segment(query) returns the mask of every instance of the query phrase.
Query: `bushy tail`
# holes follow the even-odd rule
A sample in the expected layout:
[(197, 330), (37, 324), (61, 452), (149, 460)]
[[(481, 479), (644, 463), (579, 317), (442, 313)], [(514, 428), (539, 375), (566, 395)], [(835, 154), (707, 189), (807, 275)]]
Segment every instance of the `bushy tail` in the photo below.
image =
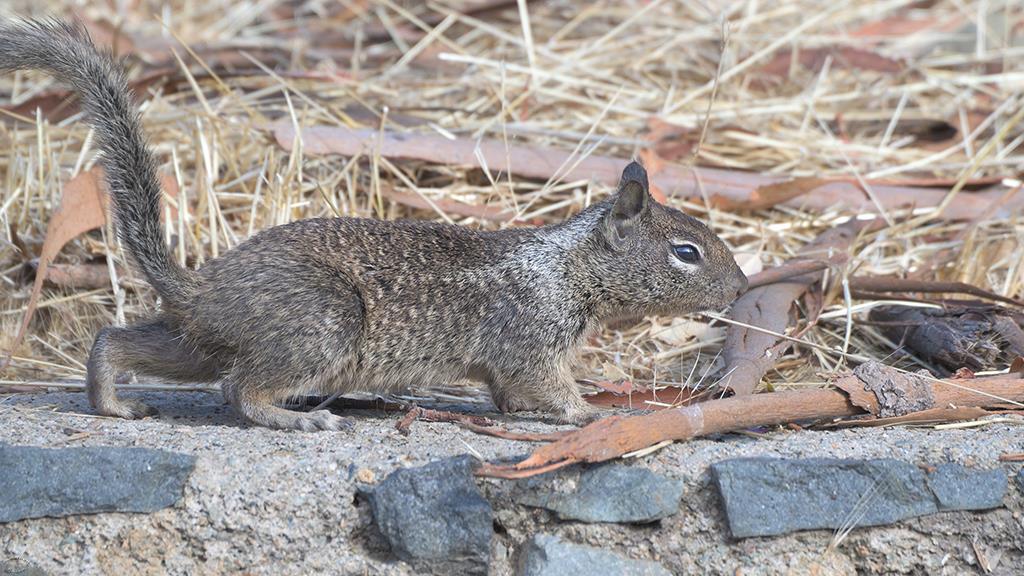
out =
[(165, 244), (160, 215), (160, 186), (156, 174), (156, 165), (147, 143), (124, 71), (108, 52), (98, 50), (82, 27), (54, 20), (0, 22), (0, 73), (21, 70), (39, 70), (47, 72), (76, 92), (89, 122), (93, 127), (113, 205), (113, 210), (120, 240), (144, 275), (170, 308), (176, 308), (188, 300), (196, 284), (195, 274), (177, 265)]

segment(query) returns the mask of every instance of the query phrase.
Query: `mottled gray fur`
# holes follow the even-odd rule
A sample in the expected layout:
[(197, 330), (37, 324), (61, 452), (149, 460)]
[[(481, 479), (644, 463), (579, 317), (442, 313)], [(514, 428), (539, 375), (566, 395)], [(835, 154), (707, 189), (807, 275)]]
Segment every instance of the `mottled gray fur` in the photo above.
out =
[[(724, 307), (746, 288), (746, 280), (725, 244), (698, 220), (650, 200), (646, 173), (638, 163), (626, 166), (618, 193), (562, 223), (548, 227), (487, 232), (437, 223), (343, 218), (302, 220), (263, 231), (195, 272), (176, 265), (163, 240), (155, 160), (147, 147), (122, 69), (76, 26), (48, 21), (0, 24), (0, 70), (37, 69), (47, 71), (76, 90), (96, 134), (121, 241), (163, 301), (158, 317), (124, 328), (105, 328), (98, 334), (88, 362), (87, 386), (91, 403), (99, 413), (135, 419), (153, 412), (139, 401), (118, 399), (113, 389), (116, 375), (127, 372), (180, 381), (219, 382), (231, 404), (251, 421), (274, 428), (339, 430), (345, 420), (326, 411), (296, 412), (276, 406), (293, 396), (363, 390), (382, 392), (423, 384), (444, 384), (468, 377), (485, 382), (500, 410), (543, 409), (571, 422), (589, 421), (594, 412), (581, 397), (571, 372), (578, 348), (604, 321), (653, 314), (676, 314)], [(691, 244), (700, 253), (698, 262), (686, 263), (673, 251), (679, 244)]]

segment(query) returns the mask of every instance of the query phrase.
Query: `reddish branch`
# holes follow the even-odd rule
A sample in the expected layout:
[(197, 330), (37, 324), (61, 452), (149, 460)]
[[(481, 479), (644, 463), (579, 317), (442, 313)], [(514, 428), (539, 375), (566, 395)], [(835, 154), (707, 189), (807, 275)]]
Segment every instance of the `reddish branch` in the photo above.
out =
[(538, 442), (537, 441), (549, 442), (558, 440), (570, 434), (573, 431), (562, 431), (547, 433), (515, 432), (496, 426), (482, 426), (468, 422), (459, 422), (459, 425), (479, 434), (510, 440)]
[(486, 429), (497, 425), (495, 421), (482, 416), (462, 414), (453, 412), (428, 409), (414, 406), (407, 413), (396, 425), (396, 429), (404, 435), (408, 435), (413, 422), (417, 420), (432, 422), (448, 422), (455, 423), (476, 429)]
[(903, 386), (894, 397), (908, 396), (927, 399), (927, 410), (949, 406), (992, 406), (1024, 402), (1024, 383), (1019, 374), (964, 380), (936, 380), (900, 373), (891, 368), (875, 366), (866, 376), (878, 381), (865, 382), (862, 376), (848, 375), (837, 380), (835, 389), (824, 389), (778, 392), (734, 397), (632, 417), (613, 416), (567, 434), (558, 441), (542, 446), (526, 459), (514, 465), (486, 464), (476, 472), (481, 475), (505, 478), (527, 477), (576, 463), (605, 461), (669, 440), (685, 440), (707, 435), (806, 420), (830, 419), (875, 413), (887, 404), (865, 388), (866, 384), (873, 386), (884, 399), (888, 385)]
[(896, 292), (949, 293), (966, 294), (1019, 307), (1024, 307), (1024, 302), (1003, 296), (970, 284), (959, 282), (946, 282), (886, 277), (854, 277), (849, 280), (850, 289), (860, 292)]

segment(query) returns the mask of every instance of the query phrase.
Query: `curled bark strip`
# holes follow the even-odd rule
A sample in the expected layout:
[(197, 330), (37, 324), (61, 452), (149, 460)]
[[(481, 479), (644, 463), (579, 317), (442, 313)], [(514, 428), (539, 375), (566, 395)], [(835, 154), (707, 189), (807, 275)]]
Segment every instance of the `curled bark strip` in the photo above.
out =
[[(902, 373), (896, 369), (879, 365), (859, 376), (852, 374), (841, 377), (837, 383), (840, 389), (823, 389), (777, 392), (733, 397), (632, 417), (615, 416), (597, 421), (582, 429), (571, 431), (555, 442), (540, 447), (518, 464), (486, 464), (477, 471), (478, 475), (506, 478), (523, 478), (574, 463), (606, 461), (669, 440), (685, 440), (710, 434), (817, 419), (827, 419), (868, 414), (866, 410), (855, 404), (843, 390), (864, 388), (864, 378), (888, 379), (898, 387), (901, 383), (893, 375)], [(1024, 381), (1019, 374), (964, 380), (922, 379), (934, 402), (925, 408), (931, 418), (938, 413), (933, 409), (948, 407), (994, 406), (1008, 401), (1015, 404), (1024, 403)], [(953, 417), (962, 416), (961, 412), (954, 411), (946, 414)]]
[(851, 397), (851, 401), (875, 415), (884, 418), (903, 416), (910, 413), (925, 410), (934, 405), (934, 400), (928, 380), (929, 375), (924, 370), (924, 374), (897, 372), (878, 363), (866, 363), (854, 369), (853, 373), (862, 384), (862, 390), (870, 392), (873, 396), (873, 401), (865, 400), (853, 388), (849, 379), (843, 380), (841, 387)]
[[(777, 333), (784, 333), (790, 322), (790, 310), (793, 303), (811, 287), (820, 282), (824, 276), (823, 267), (810, 272), (766, 285), (759, 281), (759, 286), (749, 290), (732, 305), (730, 316), (735, 321)], [(723, 350), (725, 364), (724, 373), (729, 374), (722, 383), (738, 395), (751, 394), (764, 374), (774, 365), (776, 358), (772, 351), (778, 340), (774, 335), (731, 323), (726, 331), (726, 338)], [(866, 226), (864, 222), (853, 221), (842, 226), (827, 230), (800, 251), (806, 258), (824, 253), (829, 255), (829, 260), (837, 263), (843, 260), (858, 232)]]
[[(48, 266), (46, 277), (46, 283), (55, 286), (83, 289), (95, 289), (109, 287), (111, 283), (111, 276), (107, 264), (52, 264)], [(124, 269), (116, 267), (117, 276), (120, 284), (124, 284)], [(38, 273), (38, 262), (34, 262), (27, 265)]]
[(823, 426), (829, 428), (875, 427), (914, 424), (922, 425), (975, 419), (995, 414), (1007, 413), (1007, 411), (999, 410), (990, 410), (979, 407), (953, 407), (951, 408), (934, 408), (899, 416), (884, 418), (861, 418), (846, 420), (842, 420)]
[[(590, 155), (583, 159), (575, 158), (567, 151), (541, 146), (511, 146), (498, 139), (450, 139), (430, 134), (379, 132), (373, 129), (354, 129), (332, 126), (314, 126), (301, 129), (299, 134), (304, 153), (316, 155), (337, 154), (347, 156), (380, 154), (384, 157), (477, 167), (481, 156), (492, 171), (510, 172), (526, 178), (548, 179), (557, 176), (560, 181), (593, 180), (612, 186), (618, 183), (621, 171), (627, 160), (608, 156)], [(692, 168), (669, 164), (651, 178), (651, 183), (672, 196), (699, 199), (705, 194), (712, 199), (747, 203), (758, 188), (787, 182), (786, 177), (703, 167)], [(783, 204), (807, 210), (823, 210), (841, 206), (858, 213), (877, 213), (877, 206), (864, 192), (858, 182), (847, 179), (833, 179), (813, 188), (800, 188), (801, 195), (790, 197), (780, 193), (774, 196)], [(887, 210), (911, 206), (922, 208), (939, 206), (947, 194), (946, 189), (899, 186), (869, 182), (881, 205)], [(940, 217), (947, 220), (970, 219), (990, 209), (1003, 193), (1000, 189), (959, 195), (945, 208)], [(268, 125), (280, 148), (291, 151), (296, 141), (295, 128), (290, 121)], [(1024, 194), (1017, 194), (998, 210), (996, 216), (1007, 217), (1024, 206)]]

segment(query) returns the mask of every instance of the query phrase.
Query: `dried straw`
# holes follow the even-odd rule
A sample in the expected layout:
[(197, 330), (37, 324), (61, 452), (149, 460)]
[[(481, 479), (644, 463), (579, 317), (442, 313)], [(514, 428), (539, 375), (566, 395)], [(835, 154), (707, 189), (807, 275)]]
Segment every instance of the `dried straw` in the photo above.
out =
[[(140, 93), (145, 127), (167, 172), (177, 175), (188, 210), (168, 223), (180, 259), (195, 267), (235, 246), (257, 230), (301, 218), (338, 215), (429, 218), (486, 228), (561, 220), (611, 191), (595, 182), (527, 181), (485, 166), (434, 165), (379, 157), (318, 157), (282, 151), (264, 129), (272, 122), (354, 127), (541, 146), (626, 158), (654, 152), (671, 162), (784, 175), (876, 179), (943, 179), (961, 195), (966, 178), (1017, 177), (1024, 134), (1013, 118), (1020, 108), (1022, 8), (1013, 3), (940, 0), (925, 10), (906, 0), (872, 2), (698, 3), (672, 1), (583, 3), (476, 0), (400, 4), (393, 0), (232, 2), (228, 0), (174, 1), (157, 14), (139, 2), (117, 15), (105, 4), (50, 0), (46, 12), (82, 17), (100, 41), (116, 40), (137, 78), (154, 77)], [(30, 291), (23, 264), (39, 251), (49, 214), (59, 205), (61, 184), (96, 162), (88, 130), (73, 111), (51, 80), (32, 73), (0, 78), (0, 285), (0, 350), (10, 346)], [(967, 223), (886, 210), (892, 228), (860, 238), (846, 270), (860, 274), (915, 275), (967, 282), (1006, 296), (1021, 296), (1023, 280), (1019, 247), (1024, 228), (1018, 218), (994, 217)], [(100, 327), (149, 314), (156, 305), (153, 293), (131, 271), (120, 289), (49, 287), (30, 331), (3, 383), (78, 379), (93, 336)], [(653, 319), (607, 329), (586, 348), (580, 378), (713, 384), (722, 332), (701, 319)], [(816, 386), (852, 358), (880, 358), (911, 368), (915, 364), (870, 326), (856, 325), (868, 310), (837, 287), (825, 294), (824, 314), (765, 378), (768, 386)], [(853, 215), (839, 206), (822, 214), (784, 206), (752, 212), (722, 211), (708, 201), (682, 201), (666, 190), (670, 203), (706, 219), (753, 269), (781, 263), (821, 231)], [(124, 270), (124, 254), (107, 229), (80, 238), (66, 247), (58, 261), (69, 264), (103, 262), (106, 256)], [(444, 212), (446, 200), (513, 212), (521, 221), (505, 223)], [(393, 201), (397, 196), (423, 199), (423, 210)], [(670, 139), (658, 141), (651, 136), (669, 125)], [(946, 126), (953, 136), (934, 134)]]

